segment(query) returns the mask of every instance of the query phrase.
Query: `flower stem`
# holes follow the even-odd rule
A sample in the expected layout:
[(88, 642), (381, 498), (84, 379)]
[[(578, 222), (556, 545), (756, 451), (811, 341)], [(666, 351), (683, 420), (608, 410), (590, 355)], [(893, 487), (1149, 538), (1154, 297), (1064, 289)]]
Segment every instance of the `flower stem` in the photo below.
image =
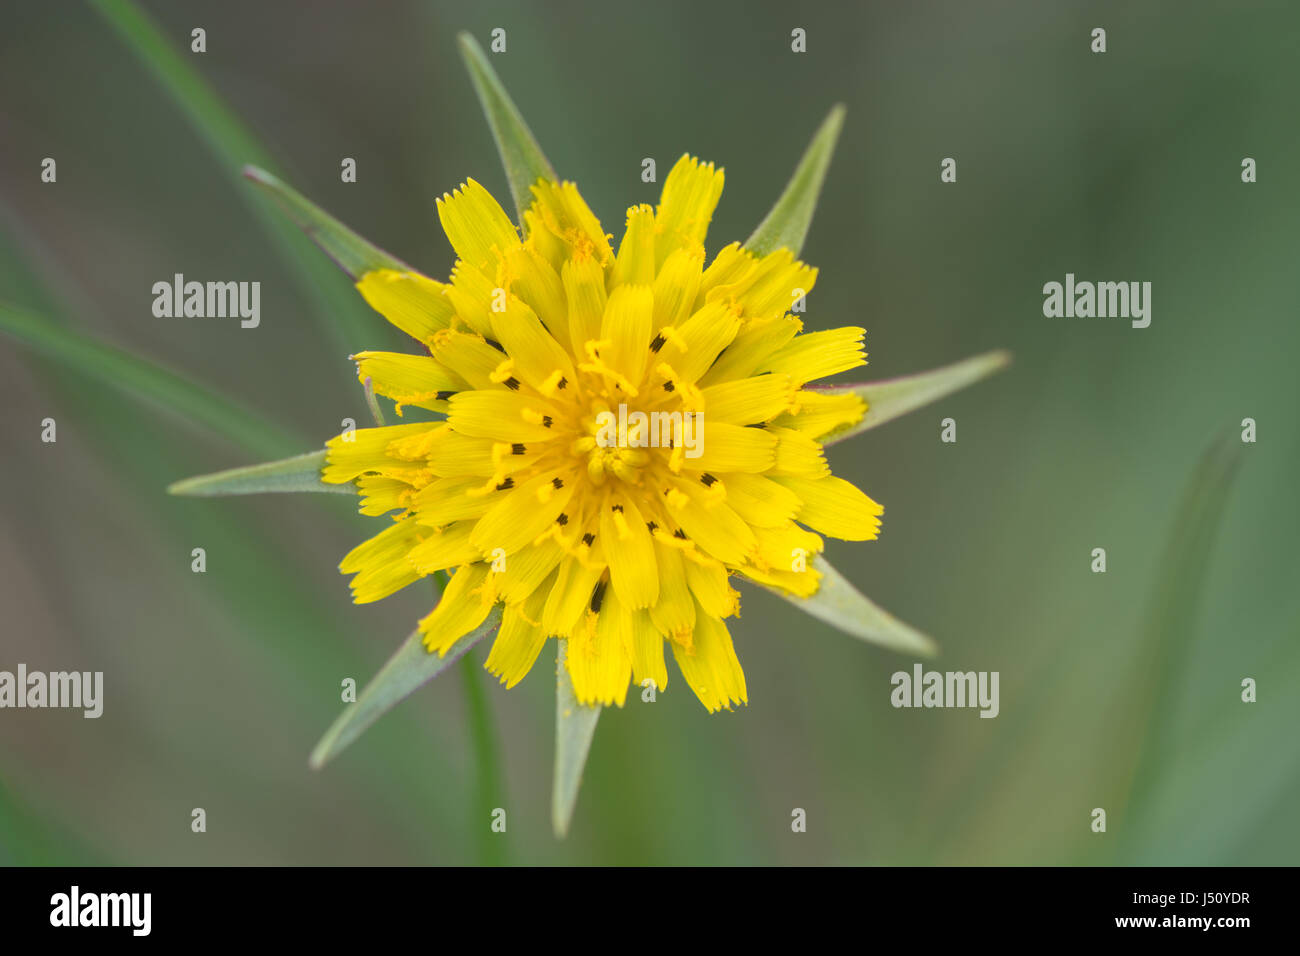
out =
[(466, 654), (460, 663), (477, 770), (476, 791), (471, 807), (470, 830), (479, 834), (479, 857), (482, 864), (488, 866), (500, 866), (506, 862), (505, 834), (494, 831), (495, 811), (506, 803), (504, 786), (500, 771), (500, 759), (490, 712), (477, 664), (472, 654)]

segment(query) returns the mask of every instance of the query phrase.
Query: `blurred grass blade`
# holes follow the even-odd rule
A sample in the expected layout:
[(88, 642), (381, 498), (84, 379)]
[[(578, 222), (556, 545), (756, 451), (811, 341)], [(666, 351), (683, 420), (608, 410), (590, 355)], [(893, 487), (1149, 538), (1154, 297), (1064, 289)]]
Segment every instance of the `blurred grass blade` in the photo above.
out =
[(1130, 758), (1130, 797), (1140, 805), (1176, 753), (1170, 739), (1177, 722), (1178, 693), (1184, 688), (1189, 647), (1194, 636), (1214, 544), (1245, 446), (1232, 430), (1214, 441), (1203, 455), (1183, 491), (1160, 562), (1137, 655), (1131, 671), (1138, 683), (1128, 697), (1139, 709), (1132, 724), (1136, 746)]
[(246, 165), (242, 171), (243, 176), (264, 189), (282, 206), (294, 223), (350, 277), (356, 281), (365, 273), (379, 269), (390, 269), (400, 271), (413, 271), (410, 267), (358, 235), (289, 186), (270, 173), (254, 165)]
[[(270, 157), (260, 146), (256, 138), (212, 90), (192, 63), (203, 60), (180, 53), (189, 43), (188, 28), (173, 35), (165, 34), (133, 0), (90, 0), (92, 4), (151, 73), (184, 114), (200, 138), (206, 143), (234, 184), (245, 164), (272, 167)], [(326, 262), (303, 241), (296, 228), (243, 188), (235, 190), (245, 199), (258, 222), (294, 270), (300, 287), (320, 319), (328, 323), (339, 346), (350, 351), (377, 327), (372, 313)]]
[(556, 738), (552, 803), (552, 822), (555, 835), (561, 839), (567, 834), (575, 807), (583, 772), (601, 710), (599, 706), (592, 707), (581, 705), (574, 695), (566, 664), (567, 642), (563, 639), (557, 639)]
[(442, 656), (429, 652), (424, 646), (421, 633), (417, 628), (367, 685), (354, 703), (350, 704), (324, 735), (310, 756), (309, 763), (313, 769), (319, 769), (336, 756), (385, 713), (424, 684), (445, 671), (473, 646), (496, 629), (501, 619), (501, 610), (499, 606), (493, 608), (482, 625), (463, 636)]
[(836, 104), (818, 129), (784, 191), (767, 216), (745, 243), (745, 248), (756, 255), (763, 256), (782, 248), (788, 248), (798, 255), (801, 251), (808, 232), (836, 143), (842, 128), (845, 112), (843, 105)]
[(885, 381), (838, 386), (809, 386), (810, 390), (826, 394), (856, 393), (867, 403), (867, 411), (862, 421), (829, 433), (820, 440), (824, 445), (838, 442), (875, 427), (973, 384), (1009, 366), (1011, 359), (1010, 352), (999, 350), (978, 355), (938, 369)]
[(257, 454), (272, 457), (283, 453), (286, 447), (301, 446), (303, 442), (269, 424), (261, 417), (158, 364), (118, 348), (72, 332), (39, 315), (0, 302), (0, 331), (10, 335), (48, 357), (104, 384), (147, 401), (187, 419), (200, 422)]
[(818, 592), (809, 598), (797, 597), (772, 586), (768, 589), (817, 619), (821, 620), (854, 637), (905, 654), (930, 657), (937, 653), (937, 647), (930, 638), (884, 611), (863, 595), (828, 562), (819, 555), (814, 557), (813, 566), (823, 574)]
[(520, 227), (525, 228), (523, 213), (532, 203), (531, 186), (539, 180), (557, 180), (556, 174), (475, 38), (468, 33), (461, 33), (458, 38), (461, 53), (498, 148), (516, 208)]
[(387, 422), (374, 392), (372, 379), (367, 377), (363, 387), (367, 404), (376, 427), (385, 427)]
[(357, 494), (355, 483), (335, 484), (324, 483), (320, 476), (325, 465), (327, 452), (323, 449), (276, 461), (232, 469), (179, 481), (166, 488), (169, 494), (181, 496), (224, 496), (279, 492), (312, 492)]

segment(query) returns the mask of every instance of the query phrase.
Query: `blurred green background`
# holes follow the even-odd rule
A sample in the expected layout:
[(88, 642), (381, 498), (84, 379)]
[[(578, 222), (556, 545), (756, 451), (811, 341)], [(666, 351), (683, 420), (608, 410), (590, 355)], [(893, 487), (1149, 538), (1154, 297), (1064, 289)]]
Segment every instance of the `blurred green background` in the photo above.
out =
[[(176, 53), (248, 129), (265, 156), (220, 157), (196, 131), (163, 85), (93, 8), (69, 4), (7, 4), (0, 33), (0, 299), (165, 365), (254, 412), (264, 455), (0, 337), (0, 668), (103, 670), (106, 704), (98, 721), (74, 711), (0, 711), (0, 862), (143, 864), (525, 863), (1276, 864), (1300, 862), (1300, 674), (1297, 527), (1297, 275), (1300, 130), (1295, 122), (1300, 8), (1288, 3), (697, 3), (275, 3), (215, 1), (142, 5)], [(913, 662), (855, 641), (750, 588), (734, 631), (751, 705), (710, 718), (671, 668), (668, 692), (602, 716), (569, 840), (557, 843), (549, 827), (554, 692), (549, 649), (525, 683), (509, 693), (480, 671), (501, 754), (500, 783), (483, 792), (469, 730), (465, 672), (452, 670), (399, 707), (321, 774), (307, 769), (306, 755), (338, 711), (341, 679), (368, 680), (431, 604), (420, 585), (376, 605), (352, 607), (337, 560), (376, 525), (342, 495), (183, 500), (162, 493), (177, 478), (316, 448), (346, 417), (367, 420), (348, 352), (407, 345), (333, 275), (308, 291), (264, 223), (278, 217), (235, 173), (237, 161), (262, 159), (360, 233), (436, 278), (453, 262), (432, 201), (471, 175), (505, 200), (506, 180), (454, 43), (463, 28), (487, 44), (493, 27), (507, 29), (508, 51), (492, 60), (560, 175), (576, 180), (609, 231), (620, 235), (625, 207), (659, 197), (640, 177), (642, 157), (656, 157), (661, 175), (686, 150), (727, 167), (708, 251), (748, 235), (779, 192), (816, 125), (837, 100), (849, 115), (803, 257), (821, 269), (808, 327), (866, 326), (870, 379), (920, 371), (998, 346), (1016, 354), (1009, 372), (831, 450), (832, 466), (886, 506), (880, 541), (829, 545), (829, 556), (865, 593), (941, 642), (940, 669), (1000, 671), (1002, 712), (892, 709), (890, 675)], [(198, 280), (260, 280), (263, 322), (153, 318), (151, 284), (179, 272)], [(1042, 317), (1042, 286), (1070, 272), (1082, 279), (1152, 281), (1153, 323)], [(1233, 483), (1196, 477), (1201, 454), (1223, 433), (1239, 464)], [(483, 839), (495, 806), (508, 810), (508, 833)], [(1258, 444), (1236, 440), (1245, 416), (1258, 421)], [(942, 158), (958, 159), (958, 183), (939, 183)], [(340, 183), (342, 157), (358, 159), (358, 183)], [(940, 419), (957, 419), (958, 443), (939, 442)], [(1107, 548), (1109, 572), (1089, 572), (1092, 548)], [(1090, 30), (1107, 29), (1108, 53), (1090, 53)], [(189, 53), (190, 30), (207, 29), (207, 53)], [(1090, 832), (1092, 808), (1108, 809), (1108, 833)], [(1258, 160), (1258, 184), (1240, 182), (1244, 156)], [(207, 549), (207, 574), (190, 572), (191, 548)], [(1240, 702), (1243, 677), (1259, 681), (1258, 703)], [(190, 832), (191, 808), (207, 810), (207, 834)], [(45, 156), (57, 158), (57, 184), (39, 182)], [(39, 441), (44, 417), (58, 420), (57, 444)], [(792, 28), (807, 30), (808, 53), (790, 52)], [(794, 807), (808, 811), (807, 833), (790, 832)]]

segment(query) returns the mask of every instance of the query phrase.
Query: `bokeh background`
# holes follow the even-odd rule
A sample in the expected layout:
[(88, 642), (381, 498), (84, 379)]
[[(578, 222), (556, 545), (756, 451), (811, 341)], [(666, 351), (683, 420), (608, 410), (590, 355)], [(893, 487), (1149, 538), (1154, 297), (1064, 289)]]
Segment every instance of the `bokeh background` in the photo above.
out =
[[(919, 371), (999, 346), (1016, 354), (1008, 372), (832, 450), (832, 465), (887, 507), (880, 541), (829, 545), (830, 559), (879, 603), (940, 641), (939, 668), (1001, 672), (1001, 716), (891, 708), (889, 675), (914, 663), (833, 631), (767, 594), (746, 589), (735, 641), (749, 680), (750, 706), (709, 718), (671, 667), (668, 692), (602, 716), (569, 840), (557, 843), (549, 828), (554, 688), (547, 657), (517, 690), (456, 668), (413, 696), (320, 774), (307, 769), (306, 754), (338, 712), (341, 679), (368, 680), (430, 606), (420, 585), (376, 605), (352, 607), (337, 560), (376, 525), (342, 495), (175, 500), (162, 491), (174, 479), (259, 460), (245, 445), (0, 334), (0, 668), (103, 670), (105, 715), (88, 721), (75, 711), (0, 711), (0, 860), (7, 863), (228, 864), (620, 863), (625, 864), (1293, 864), (1300, 860), (1300, 654), (1296, 499), (1300, 127), (1295, 122), (1300, 8), (1288, 3), (640, 3), (302, 3), (143, 2), (167, 47), (245, 129), (261, 155), (222, 155), (92, 4), (7, 4), (0, 35), (0, 296), (62, 329), (149, 358), (249, 410), (266, 459), (315, 448), (347, 418), (367, 419), (348, 352), (405, 345), (335, 274), (304, 285), (293, 263), (316, 255), (236, 173), (238, 161), (261, 161), (375, 243), (439, 278), (453, 261), (432, 201), (471, 175), (505, 198), (505, 178), (455, 45), (456, 32), (507, 29), (508, 51), (492, 60), (559, 173), (576, 180), (610, 232), (620, 233), (625, 207), (659, 195), (639, 178), (642, 157), (656, 157), (661, 176), (685, 150), (726, 166), (728, 184), (710, 234), (709, 253), (753, 230), (831, 104), (847, 104), (847, 122), (803, 256), (821, 268), (808, 326), (865, 325), (872, 379)], [(1041, 286), (1070, 272), (1087, 279), (1153, 282), (1153, 324), (1043, 318)], [(179, 271), (189, 278), (261, 281), (263, 322), (153, 318), (151, 285)], [(477, 679), (499, 749), (499, 775), (482, 773), (468, 727)], [(1222, 435), (1233, 479), (1197, 464)], [(508, 833), (488, 836), (489, 811), (507, 808)], [(958, 159), (958, 183), (939, 183), (941, 158)], [(38, 181), (43, 157), (58, 159), (57, 185)], [(359, 182), (339, 182), (343, 156), (357, 158)], [(1092, 548), (1107, 548), (1109, 572), (1090, 573)], [(939, 421), (957, 419), (958, 443), (940, 443)], [(188, 52), (193, 27), (207, 29), (207, 53)], [(1237, 440), (1245, 416), (1258, 421), (1257, 444)], [(190, 572), (191, 548), (207, 549), (207, 574)], [(1107, 29), (1108, 52), (1090, 53), (1090, 30)], [(1090, 832), (1092, 808), (1108, 809), (1108, 832)], [(791, 28), (807, 30), (808, 53), (790, 52)], [(207, 834), (190, 832), (191, 808), (207, 810)], [(1242, 678), (1258, 680), (1258, 703), (1241, 703)], [(39, 441), (44, 417), (58, 420), (57, 444)], [(1239, 180), (1245, 156), (1258, 160), (1258, 183)], [(807, 833), (790, 832), (794, 807), (808, 811)]]

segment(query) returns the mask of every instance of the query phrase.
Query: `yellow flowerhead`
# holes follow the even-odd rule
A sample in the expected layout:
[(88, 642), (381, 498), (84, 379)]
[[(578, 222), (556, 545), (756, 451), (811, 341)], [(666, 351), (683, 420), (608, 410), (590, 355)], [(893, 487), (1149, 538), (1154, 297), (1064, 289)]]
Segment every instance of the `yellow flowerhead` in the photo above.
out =
[(826, 535), (854, 541), (875, 538), (882, 508), (855, 487), (830, 473), (819, 438), (862, 420), (866, 405), (857, 395), (809, 391), (807, 383), (865, 364), (861, 327), (806, 333), (796, 315), (817, 274), (784, 248), (759, 258), (733, 242), (705, 266), (704, 238), (723, 186), (723, 171), (684, 155), (666, 179), (658, 207), (632, 206), (617, 251), (573, 183), (538, 182), (521, 233), (491, 194), (472, 180), (438, 203), (440, 220), (458, 257), (447, 285), (406, 270), (380, 269), (363, 274), (356, 285), (369, 304), (428, 349), (422, 356), (372, 351), (356, 355), (360, 379), (398, 404), (445, 413), (446, 420), (358, 430), (329, 441), (325, 483), (358, 483), (364, 515), (391, 515), (391, 524), (343, 558), (356, 602), (374, 601), (439, 570), (455, 570), (438, 606), (419, 623), (426, 647), (442, 655), (501, 603), (503, 620), (485, 666), (510, 687), (526, 675), (549, 637), (568, 640), (566, 660), (574, 692), (581, 704), (623, 704), (630, 681), (666, 688), (665, 641), (689, 685), (710, 712), (747, 701), (745, 681), (725, 621), (740, 613), (734, 575), (805, 597), (818, 591), (819, 575), (810, 562)]

